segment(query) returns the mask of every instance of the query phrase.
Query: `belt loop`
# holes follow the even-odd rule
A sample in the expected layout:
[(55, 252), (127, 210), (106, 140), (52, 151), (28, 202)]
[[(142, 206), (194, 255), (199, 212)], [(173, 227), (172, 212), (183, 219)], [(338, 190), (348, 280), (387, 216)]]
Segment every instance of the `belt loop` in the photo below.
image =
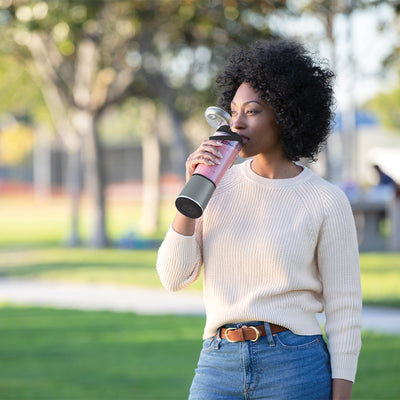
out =
[(218, 328), (216, 338), (217, 336), (217, 340), (214, 347), (217, 351), (219, 349), (222, 338), (221, 340), (221, 328)]
[(270, 326), (268, 322), (265, 322), (264, 324), (267, 338), (270, 346), (275, 346), (275, 341), (272, 333), (271, 330)]

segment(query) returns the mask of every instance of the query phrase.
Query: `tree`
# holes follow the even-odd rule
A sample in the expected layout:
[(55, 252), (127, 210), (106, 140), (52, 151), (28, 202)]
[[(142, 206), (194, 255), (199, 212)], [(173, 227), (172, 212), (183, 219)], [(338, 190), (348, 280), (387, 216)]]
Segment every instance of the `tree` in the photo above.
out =
[[(214, 93), (211, 89), (216, 73), (225, 61), (229, 51), (229, 47), (247, 42), (255, 38), (265, 38), (270, 35), (269, 27), (265, 22), (264, 14), (271, 12), (277, 7), (283, 7), (285, 2), (247, 1), (210, 2), (202, 0), (192, 1), (176, 1), (162, 2), (153, 0), (136, 4), (136, 15), (142, 23), (140, 32), (135, 37), (137, 45), (130, 55), (133, 61), (141, 65), (136, 73), (135, 84), (132, 88), (132, 94), (136, 96), (149, 96), (162, 104), (169, 114), (175, 135), (171, 150), (171, 157), (174, 173), (184, 174), (186, 157), (190, 150), (182, 128), (182, 121), (201, 110), (202, 114), (207, 106), (215, 102)], [(145, 163), (148, 154), (153, 154), (154, 158), (144, 165), (144, 200), (142, 223), (145, 233), (149, 233), (156, 228), (159, 187), (155, 187), (159, 180), (158, 162), (154, 162), (157, 158), (159, 147), (157, 135), (147, 133), (143, 137)]]
[(375, 98), (368, 102), (365, 107), (370, 109), (376, 112), (380, 119), (383, 125), (390, 130), (396, 132), (400, 132), (400, 112), (399, 114), (400, 106), (400, 84), (392, 90), (386, 93), (382, 93), (378, 94)]
[[(366, 104), (365, 107), (376, 112), (382, 123), (385, 127), (396, 132), (400, 132), (400, 116), (399, 112), (400, 106), (400, 47), (398, 44), (384, 61), (384, 70), (387, 71), (397, 72), (397, 84), (395, 85), (389, 90), (380, 93)], [(394, 14), (394, 18), (391, 24), (390, 28), (399, 34), (400, 22), (400, 3), (398, 2), (393, 4)]]
[(30, 153), (33, 147), (33, 133), (31, 129), (19, 123), (12, 123), (0, 132), (0, 165), (17, 165)]
[[(32, 63), (41, 82), (42, 92), (58, 133), (62, 138), (68, 150), (70, 163), (69, 172), (74, 214), (77, 218), (79, 185), (77, 178), (79, 151), (82, 146), (85, 165), (87, 188), (94, 205), (95, 215), (90, 241), (91, 246), (100, 247), (107, 244), (105, 212), (104, 175), (100, 144), (97, 132), (97, 124), (100, 117), (108, 108), (122, 102), (129, 96), (155, 99), (169, 111), (173, 122), (176, 141), (174, 158), (180, 170), (185, 158), (185, 138), (182, 128), (182, 120), (189, 114), (205, 106), (204, 98), (210, 98), (209, 89), (218, 67), (224, 61), (230, 46), (271, 35), (263, 16), (285, 6), (285, 1), (255, 0), (229, 0), (222, 2), (212, 2), (204, 0), (150, 0), (116, 1), (99, 0), (93, 1), (68, 0), (62, 1), (8, 0), (0, 3), (1, 15), (2, 50), (15, 54), (22, 60)], [(77, 226), (73, 224), (72, 242), (77, 239)]]
[[(82, 145), (86, 170), (87, 188), (94, 205), (93, 226), (89, 243), (93, 247), (101, 247), (107, 244), (105, 216), (104, 174), (96, 125), (101, 113), (109, 106), (119, 101), (133, 80), (134, 69), (125, 63), (124, 52), (117, 53), (133, 35), (133, 29), (115, 32), (112, 17), (113, 11), (119, 10), (119, 19), (125, 19), (120, 3), (113, 5), (103, 1), (83, 3), (79, 1), (49, 2), (16, 0), (5, 2), (6, 9), (2, 11), (4, 24), (2, 28), (3, 37), (10, 40), (3, 42), (3, 51), (11, 52), (24, 61), (32, 64), (40, 82), (44, 98), (58, 133), (63, 139), (69, 154), (69, 185), (72, 195), (73, 221), (77, 220), (79, 188), (78, 173), (79, 152)], [(78, 241), (77, 224), (73, 223), (71, 237), (74, 244)]]
[(160, 190), (159, 186), (160, 178), (160, 173), (161, 153), (157, 129), (157, 111), (154, 102), (145, 99), (140, 106), (140, 110), (142, 117), (141, 125), (143, 130), (142, 134), (143, 180), (143, 197), (142, 206), (141, 229), (144, 234), (150, 234), (155, 232), (158, 226), (158, 222), (160, 197)]
[[(347, 179), (357, 180), (357, 160), (355, 150), (357, 146), (356, 117), (356, 101), (353, 94), (355, 81), (361, 73), (359, 60), (356, 58), (353, 40), (353, 19), (363, 11), (373, 12), (374, 8), (390, 5), (394, 9), (399, 8), (398, 2), (389, 1), (359, 0), (306, 0), (299, 2), (291, 2), (285, 15), (291, 15), (294, 24), (299, 17), (307, 17), (312, 20), (309, 25), (314, 27), (313, 31), (305, 29), (307, 36), (307, 41), (312, 41), (317, 46), (321, 43), (328, 46), (330, 65), (337, 75), (339, 86), (344, 88), (342, 92), (347, 94), (343, 97), (340, 106), (342, 121), (340, 138), (342, 149), (342, 165)], [(335, 175), (330, 150), (330, 142), (328, 142), (325, 151), (326, 178), (335, 180)], [(337, 41), (340, 26), (340, 35), (345, 34), (345, 46), (338, 46)], [(322, 29), (315, 28), (312, 21), (319, 22)], [(304, 39), (304, 29), (298, 35)], [(344, 179), (339, 174), (336, 179)], [(286, 21), (286, 25), (290, 26), (290, 22)]]

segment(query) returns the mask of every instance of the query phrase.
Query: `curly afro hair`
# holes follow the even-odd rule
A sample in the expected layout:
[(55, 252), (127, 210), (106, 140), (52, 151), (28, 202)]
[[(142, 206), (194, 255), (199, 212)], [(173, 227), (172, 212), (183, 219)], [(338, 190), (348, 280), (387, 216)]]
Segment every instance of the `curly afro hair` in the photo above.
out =
[(276, 113), (276, 119), (282, 135), (282, 144), (284, 153), (289, 160), (296, 161), (302, 158), (316, 160), (316, 156), (326, 142), (331, 128), (334, 116), (333, 109), (334, 100), (333, 95), (333, 82), (334, 74), (330, 69), (311, 57), (303, 45), (294, 41), (280, 39), (264, 42), (257, 42), (247, 47), (240, 48), (233, 53), (228, 60), (224, 70), (218, 76), (216, 82), (216, 89), (219, 96), (217, 105), (230, 112), (231, 102), (239, 86), (244, 82), (249, 83), (253, 89), (259, 93), (260, 98), (266, 100)]

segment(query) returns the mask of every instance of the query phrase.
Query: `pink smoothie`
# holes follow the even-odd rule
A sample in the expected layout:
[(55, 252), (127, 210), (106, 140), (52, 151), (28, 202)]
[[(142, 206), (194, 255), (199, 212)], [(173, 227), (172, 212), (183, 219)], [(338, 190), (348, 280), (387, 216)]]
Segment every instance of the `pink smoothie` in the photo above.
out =
[[(210, 180), (217, 186), (225, 173), (230, 167), (236, 158), (242, 147), (242, 146), (238, 141), (226, 140), (220, 140), (224, 144), (218, 148), (219, 151), (223, 156), (220, 160), (221, 163), (214, 166), (207, 165), (203, 164), (199, 164), (196, 168), (195, 173), (199, 174), (204, 176)], [(223, 135), (220, 136), (223, 137)]]

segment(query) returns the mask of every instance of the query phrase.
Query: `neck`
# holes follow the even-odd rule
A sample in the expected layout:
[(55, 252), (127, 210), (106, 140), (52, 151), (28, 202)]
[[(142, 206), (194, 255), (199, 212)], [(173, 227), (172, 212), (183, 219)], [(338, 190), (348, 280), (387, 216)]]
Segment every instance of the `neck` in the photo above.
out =
[(265, 158), (255, 156), (253, 160), (251, 166), (252, 169), (256, 174), (266, 178), (273, 179), (287, 179), (292, 178), (298, 175), (302, 171), (302, 167), (289, 160), (285, 159), (275, 160), (269, 160)]

